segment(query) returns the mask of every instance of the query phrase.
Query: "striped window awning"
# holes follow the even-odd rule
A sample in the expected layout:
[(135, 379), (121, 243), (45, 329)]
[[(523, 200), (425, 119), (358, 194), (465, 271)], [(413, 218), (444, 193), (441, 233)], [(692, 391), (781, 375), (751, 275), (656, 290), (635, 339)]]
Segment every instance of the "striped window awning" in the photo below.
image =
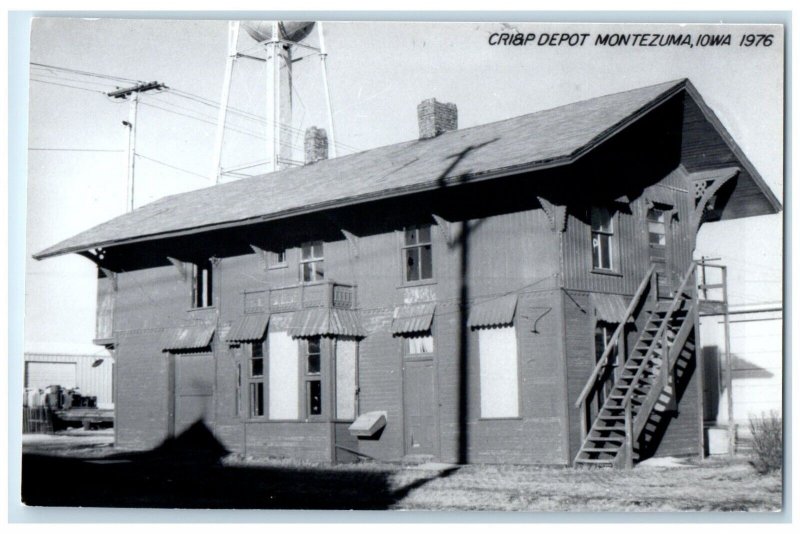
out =
[(270, 317), (268, 314), (252, 314), (250, 315), (245, 315), (234, 321), (226, 337), (226, 341), (230, 343), (250, 342), (263, 340)]
[[(620, 295), (603, 294), (597, 293), (591, 293), (591, 302), (595, 312), (596, 320), (605, 322), (617, 324), (621, 322), (627, 309), (628, 301), (624, 296)], [(633, 322), (633, 318), (629, 317), (627, 322)]]
[(471, 307), (468, 319), (468, 326), (471, 328), (512, 325), (517, 305), (517, 295), (513, 294), (473, 304)]
[(393, 335), (410, 333), (425, 332), (430, 330), (435, 309), (435, 303), (427, 303), (425, 304), (406, 305), (395, 308), (391, 329)]
[(197, 324), (188, 326), (181, 326), (166, 330), (163, 334), (162, 341), (162, 351), (167, 352), (187, 350), (192, 350), (208, 348), (215, 330), (215, 324)]
[(309, 308), (293, 313), (288, 332), (293, 337), (311, 337), (327, 335), (331, 336), (352, 337), (362, 338), (366, 336), (360, 322), (360, 318), (357, 311), (334, 308)]
[(674, 196), (674, 192), (670, 189), (660, 186), (654, 185), (647, 189), (645, 196), (648, 201), (652, 203), (673, 207), (675, 203)]

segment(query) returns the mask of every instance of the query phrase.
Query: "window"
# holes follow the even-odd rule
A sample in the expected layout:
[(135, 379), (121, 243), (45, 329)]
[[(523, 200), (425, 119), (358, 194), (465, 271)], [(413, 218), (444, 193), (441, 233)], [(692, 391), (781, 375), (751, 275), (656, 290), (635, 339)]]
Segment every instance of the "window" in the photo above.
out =
[(656, 208), (650, 208), (647, 213), (647, 217), (649, 238), (649, 244), (654, 247), (666, 247), (666, 213), (664, 210)]
[(407, 355), (416, 355), (429, 354), (434, 352), (434, 344), (432, 335), (425, 335), (410, 337), (406, 337), (405, 339), (407, 346)]
[(297, 419), (299, 415), (299, 380), (298, 342), (290, 337), (288, 333), (284, 331), (268, 333), (268, 394), (269, 418), (281, 420)]
[(304, 282), (310, 282), (324, 279), (323, 241), (314, 241), (312, 242), (307, 242), (301, 245), (301, 260), (300, 264), (301, 274), (301, 280)]
[(261, 417), (265, 415), (264, 378), (264, 359), (263, 344), (259, 342), (247, 344), (249, 351), (248, 366), (249, 370), (248, 374), (249, 384), (249, 417)]
[(402, 249), (406, 282), (433, 279), (431, 236), (431, 225), (420, 225), (405, 228), (404, 233), (404, 241)]
[(598, 362), (602, 356), (613, 334), (614, 330), (608, 323), (602, 322), (598, 322), (595, 329), (595, 344), (596, 362)]
[(613, 253), (612, 249), (614, 233), (613, 217), (608, 209), (603, 207), (592, 207), (591, 212), (592, 252), (592, 267), (596, 269), (612, 270), (614, 266), (612, 261)]
[(305, 343), (306, 377), (305, 385), (306, 389), (306, 414), (308, 417), (322, 415), (322, 384), (320, 375), (321, 371), (321, 345), (319, 337), (308, 338)]
[(212, 307), (212, 264), (210, 260), (206, 260), (192, 265), (192, 306), (196, 308)]
[(482, 328), (478, 330), (479, 342), (480, 399), (481, 419), (519, 417), (518, 380), (518, 362), (516, 332), (514, 326), (500, 328)]
[(268, 251), (267, 256), (268, 268), (278, 268), (287, 266), (286, 253), (285, 249), (282, 249), (278, 251)]

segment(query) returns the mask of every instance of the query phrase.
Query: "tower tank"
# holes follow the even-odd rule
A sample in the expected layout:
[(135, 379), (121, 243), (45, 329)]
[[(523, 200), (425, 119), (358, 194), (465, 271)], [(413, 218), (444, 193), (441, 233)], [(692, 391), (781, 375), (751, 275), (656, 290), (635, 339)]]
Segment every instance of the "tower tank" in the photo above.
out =
[[(307, 21), (285, 21), (278, 23), (280, 35), (280, 38), (290, 41), (299, 42), (306, 38), (311, 32), (315, 23)], [(250, 37), (259, 42), (269, 41), (272, 37), (273, 21), (242, 21), (241, 25)]]

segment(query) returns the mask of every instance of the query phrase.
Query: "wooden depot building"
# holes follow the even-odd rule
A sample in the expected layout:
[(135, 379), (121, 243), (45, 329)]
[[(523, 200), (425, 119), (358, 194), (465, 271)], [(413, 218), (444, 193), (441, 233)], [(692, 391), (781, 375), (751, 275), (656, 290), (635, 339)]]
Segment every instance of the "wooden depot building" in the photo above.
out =
[(162, 198), (35, 254), (36, 259), (77, 252), (98, 264), (97, 343), (113, 348), (116, 362), (116, 445), (129, 448), (151, 448), (202, 420), (229, 450), (253, 456), (332, 462), (364, 457), (390, 461), (432, 458), (447, 462), (628, 466), (651, 455), (702, 455), (703, 413), (694, 252), (697, 230), (702, 223), (778, 212), (780, 203), (688, 79), (613, 94), (459, 131), (456, 106), (431, 99), (419, 104), (420, 138), (326, 161), (324, 131), (315, 129), (307, 139), (307, 165)]

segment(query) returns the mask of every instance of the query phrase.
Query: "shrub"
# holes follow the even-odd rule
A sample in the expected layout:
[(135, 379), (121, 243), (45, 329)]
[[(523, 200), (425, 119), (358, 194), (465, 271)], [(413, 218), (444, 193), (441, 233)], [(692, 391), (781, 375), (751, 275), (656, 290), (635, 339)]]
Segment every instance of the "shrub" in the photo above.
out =
[(763, 414), (759, 417), (750, 417), (749, 424), (752, 440), (752, 452), (751, 463), (758, 473), (764, 474), (781, 469), (782, 465), (782, 422), (779, 412), (772, 411), (767, 415)]

